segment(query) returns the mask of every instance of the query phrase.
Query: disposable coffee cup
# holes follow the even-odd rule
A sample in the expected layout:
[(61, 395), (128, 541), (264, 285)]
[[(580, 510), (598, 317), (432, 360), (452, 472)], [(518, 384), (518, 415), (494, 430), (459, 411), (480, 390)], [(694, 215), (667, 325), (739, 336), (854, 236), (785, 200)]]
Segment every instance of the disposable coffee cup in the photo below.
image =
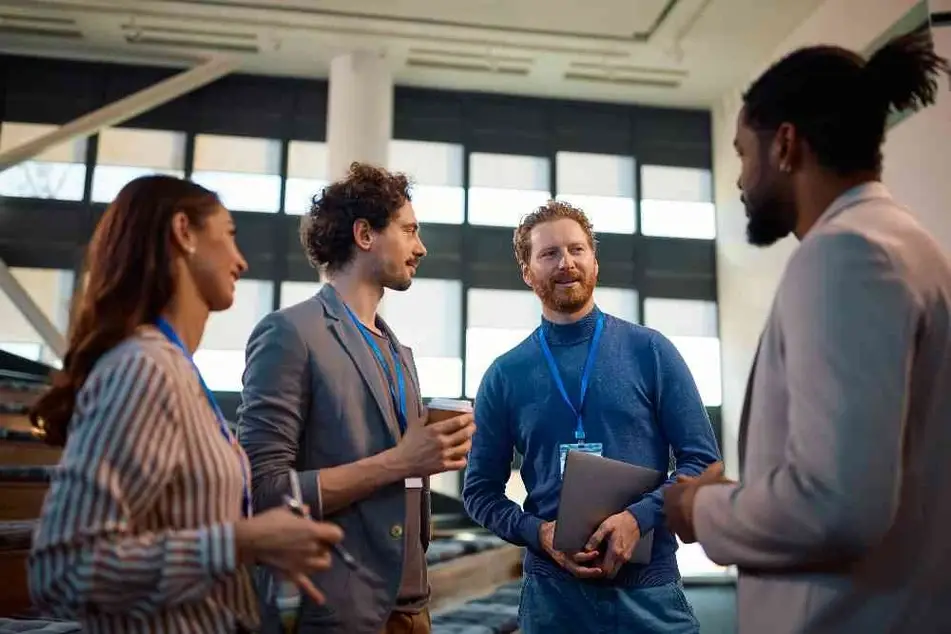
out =
[(469, 400), (459, 399), (433, 398), (428, 405), (428, 416), (427, 423), (432, 423), (446, 420), (466, 413), (470, 413), (474, 410), (472, 404)]

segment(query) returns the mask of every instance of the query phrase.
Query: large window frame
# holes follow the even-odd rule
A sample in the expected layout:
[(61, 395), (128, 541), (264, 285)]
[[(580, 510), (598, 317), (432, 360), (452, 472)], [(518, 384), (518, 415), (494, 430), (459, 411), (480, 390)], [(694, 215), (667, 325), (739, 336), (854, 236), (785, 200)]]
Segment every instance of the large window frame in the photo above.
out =
[[(632, 157), (636, 227), (641, 227), (641, 165), (712, 169), (711, 120), (706, 112), (396, 87), (394, 96), (394, 139), (453, 144), (463, 147), (461, 183), (465, 214), (462, 224), (423, 224), (422, 235), (430, 253), (420, 268), (419, 277), (458, 280), (462, 289), (460, 329), (462, 376), (466, 377), (467, 292), (473, 288), (525, 290), (511, 251), (512, 228), (474, 225), (468, 222), (471, 154), (476, 153), (548, 157), (548, 191), (558, 195), (557, 158), (559, 151)], [(234, 210), (239, 244), (251, 266), (249, 277), (273, 282), (272, 309), (280, 308), (282, 282), (317, 282), (318, 275), (308, 263), (299, 243), (299, 216), (285, 212), (290, 143), (297, 141), (325, 143), (327, 83), (315, 80), (234, 75), (124, 123), (120, 127), (185, 133), (185, 176), (193, 174), (197, 135), (240, 136), (279, 142), (281, 190), (276, 214)], [(173, 74), (174, 70), (121, 65), (42, 60), (0, 55), (0, 70), (8, 69), (1, 117), (10, 122), (61, 124)], [(633, 234), (599, 234), (600, 286), (636, 290), (641, 319), (646, 298), (716, 300), (714, 241), (644, 236), (637, 228)], [(11, 266), (73, 269), (79, 275), (84, 247), (106, 205), (89, 202), (99, 140), (94, 134), (87, 142), (85, 191), (82, 201), (0, 198), (0, 256)], [(239, 396), (231, 392), (218, 394), (225, 412), (233, 416)], [(717, 432), (720, 408), (709, 408)], [(37, 218), (43, 218), (44, 231), (35, 231)]]

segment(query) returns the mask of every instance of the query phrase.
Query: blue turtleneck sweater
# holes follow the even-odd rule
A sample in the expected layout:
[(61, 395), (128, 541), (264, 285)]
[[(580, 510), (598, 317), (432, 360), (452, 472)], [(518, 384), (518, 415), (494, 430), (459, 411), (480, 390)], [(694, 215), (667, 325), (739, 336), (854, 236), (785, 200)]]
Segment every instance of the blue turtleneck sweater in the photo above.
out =
[[(466, 474), (463, 497), (466, 510), (475, 521), (511, 543), (527, 547), (525, 570), (576, 579), (552, 561), (540, 548), (538, 533), (541, 522), (556, 519), (561, 484), (559, 450), (562, 443), (573, 443), (576, 420), (557, 389), (537, 338), (540, 329), (545, 335), (571, 401), (577, 406), (582, 372), (600, 310), (596, 309), (573, 324), (557, 325), (545, 320), (531, 336), (495, 361), (484, 375), (475, 404), (476, 431)], [(679, 474), (695, 476), (720, 458), (714, 435), (693, 378), (675, 346), (659, 332), (606, 315), (582, 413), (587, 443), (603, 443), (603, 456), (667, 472), (672, 450), (677, 466), (668, 483)], [(627, 564), (613, 582), (620, 585), (661, 585), (680, 579), (675, 557), (676, 541), (663, 519), (663, 486), (630, 506), (642, 533), (654, 529), (653, 555), (648, 565)], [(523, 509), (505, 496), (505, 486), (510, 474), (514, 449), (523, 456), (521, 475), (528, 494)]]

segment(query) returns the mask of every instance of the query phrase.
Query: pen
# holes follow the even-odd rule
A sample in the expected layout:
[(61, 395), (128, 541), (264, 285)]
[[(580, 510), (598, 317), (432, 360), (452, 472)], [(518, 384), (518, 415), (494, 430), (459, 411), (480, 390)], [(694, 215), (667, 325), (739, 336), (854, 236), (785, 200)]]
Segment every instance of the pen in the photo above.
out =
[[(284, 501), (286, 506), (291, 512), (300, 517), (306, 517), (298, 473), (292, 469), (289, 473), (291, 496), (285, 496)], [(359, 572), (364, 572), (363, 568), (349, 552), (339, 542), (331, 545), (332, 549), (350, 569)]]

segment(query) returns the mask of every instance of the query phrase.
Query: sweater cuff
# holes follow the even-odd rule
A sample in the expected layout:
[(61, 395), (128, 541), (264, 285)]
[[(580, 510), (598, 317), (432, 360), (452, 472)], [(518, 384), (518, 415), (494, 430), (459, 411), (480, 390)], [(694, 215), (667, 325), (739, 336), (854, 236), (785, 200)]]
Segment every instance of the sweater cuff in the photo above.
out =
[(521, 519), (519, 529), (520, 535), (529, 548), (538, 554), (543, 552), (540, 541), (540, 528), (543, 523), (542, 519), (528, 513), (524, 513)]
[(658, 518), (658, 513), (654, 501), (648, 498), (644, 498), (628, 507), (627, 511), (633, 515), (638, 525), (640, 534), (643, 535), (654, 529)]

